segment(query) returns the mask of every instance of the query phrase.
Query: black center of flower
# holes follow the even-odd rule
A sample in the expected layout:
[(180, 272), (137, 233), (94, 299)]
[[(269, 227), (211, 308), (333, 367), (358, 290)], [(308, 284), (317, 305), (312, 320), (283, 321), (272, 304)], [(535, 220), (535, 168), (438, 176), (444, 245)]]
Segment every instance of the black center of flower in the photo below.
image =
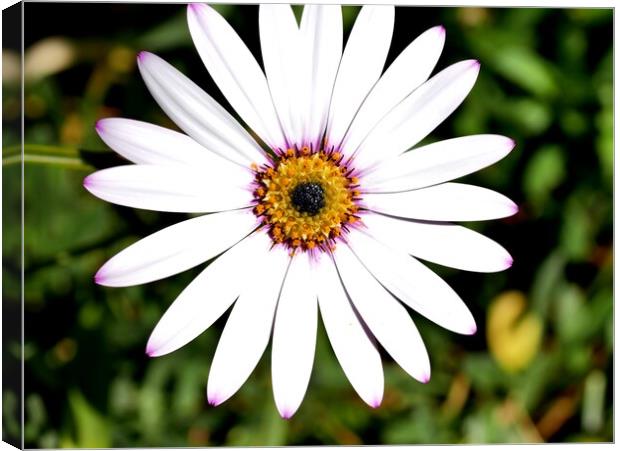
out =
[(325, 197), (323, 188), (320, 183), (313, 182), (299, 183), (290, 193), (291, 201), (295, 209), (301, 213), (307, 213), (311, 216), (318, 214), (325, 204)]

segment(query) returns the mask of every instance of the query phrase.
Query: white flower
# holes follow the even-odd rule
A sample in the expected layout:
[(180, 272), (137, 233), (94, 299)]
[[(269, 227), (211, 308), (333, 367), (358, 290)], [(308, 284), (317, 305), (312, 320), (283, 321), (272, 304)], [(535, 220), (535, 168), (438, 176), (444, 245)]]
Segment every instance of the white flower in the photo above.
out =
[(319, 309), (334, 352), (353, 387), (368, 405), (379, 406), (383, 392), (382, 364), (373, 336), (405, 371), (422, 383), (430, 379), (430, 365), (425, 346), (404, 304), (449, 330), (468, 335), (476, 332), (475, 320), (456, 292), (416, 258), (463, 270), (486, 272), (502, 271), (513, 263), (508, 253), (492, 240), (451, 222), (509, 217), (518, 209), (508, 198), (487, 189), (448, 181), (481, 169), (503, 158), (515, 145), (511, 139), (496, 135), (468, 136), (430, 144), (408, 152), (459, 106), (474, 84), (480, 67), (477, 61), (461, 61), (428, 79), (441, 53), (446, 32), (442, 26), (429, 29), (409, 45), (382, 74), (393, 31), (394, 7), (366, 6), (361, 9), (343, 53), (341, 7), (306, 5), (299, 27), (289, 5), (261, 5), (259, 19), (264, 71), (230, 25), (210, 6), (194, 4), (187, 9), (191, 36), (212, 78), (243, 121), (272, 152), (268, 152), (229, 113), (181, 73), (154, 54), (143, 52), (138, 57), (140, 73), (158, 104), (187, 135), (142, 122), (118, 118), (100, 120), (96, 127), (103, 141), (134, 164), (99, 171), (85, 178), (85, 188), (100, 198), (123, 206), (169, 212), (210, 213), (178, 223), (143, 239), (114, 256), (96, 274), (97, 284), (119, 287), (146, 283), (184, 271), (219, 255), (176, 299), (156, 326), (147, 344), (150, 357), (170, 353), (198, 336), (234, 304), (211, 364), (207, 391), (210, 404), (221, 404), (236, 392), (252, 372), (271, 339), (273, 391), (278, 410), (285, 419), (294, 414), (304, 397), (312, 369)]

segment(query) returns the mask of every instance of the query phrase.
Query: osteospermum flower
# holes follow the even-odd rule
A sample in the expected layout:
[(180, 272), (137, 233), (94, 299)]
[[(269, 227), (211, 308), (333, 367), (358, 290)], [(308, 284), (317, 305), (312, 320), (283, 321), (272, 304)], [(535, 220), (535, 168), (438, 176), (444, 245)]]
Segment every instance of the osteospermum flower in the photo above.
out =
[(407, 373), (423, 383), (430, 379), (430, 365), (425, 346), (404, 304), (450, 331), (469, 335), (476, 331), (475, 320), (456, 292), (416, 258), (470, 271), (497, 272), (512, 265), (510, 254), (492, 240), (451, 222), (509, 217), (518, 209), (507, 197), (483, 188), (449, 181), (490, 165), (505, 156), (515, 145), (511, 139), (496, 135), (465, 136), (412, 149), (460, 105), (474, 84), (480, 67), (474, 59), (453, 64), (427, 81), (441, 53), (446, 32), (442, 26), (429, 29), (409, 45), (383, 73), (393, 28), (393, 6), (363, 6), (344, 49), (341, 10), (338, 6), (305, 6), (299, 26), (288, 5), (262, 5), (259, 14), (263, 70), (231, 26), (211, 7), (195, 3), (188, 8), (189, 29), (201, 57), (215, 83), (253, 135), (211, 97), (165, 61), (151, 53), (141, 52), (137, 61), (145, 83), (160, 106), (186, 134), (132, 120), (116, 118), (99, 120), (96, 131), (109, 146), (134, 164), (101, 170), (85, 178), (85, 188), (100, 198), (123, 206), (169, 212), (208, 213), (176, 224), (134, 243), (108, 261), (95, 275), (96, 283), (118, 287), (142, 284), (170, 276), (217, 257), (176, 299), (156, 326), (147, 344), (147, 355), (159, 356), (172, 352), (198, 336), (234, 304), (214, 355), (207, 385), (208, 401), (216, 406), (231, 397), (249, 377), (271, 339), (273, 392), (278, 410), (287, 419), (298, 409), (308, 386), (314, 355), (319, 310), (333, 350), (352, 386), (368, 405), (379, 406), (383, 392), (382, 364), (375, 339)]

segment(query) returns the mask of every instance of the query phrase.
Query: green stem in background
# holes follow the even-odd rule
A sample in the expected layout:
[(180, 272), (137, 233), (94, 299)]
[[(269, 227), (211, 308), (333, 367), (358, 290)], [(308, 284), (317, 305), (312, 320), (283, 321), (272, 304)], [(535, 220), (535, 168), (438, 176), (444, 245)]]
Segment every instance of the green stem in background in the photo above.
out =
[[(85, 163), (80, 158), (78, 149), (73, 147), (66, 147), (30, 144), (24, 144), (24, 163), (44, 164), (64, 167), (69, 169), (84, 170), (93, 170), (92, 166)], [(21, 160), (21, 145), (5, 147), (2, 153), (2, 165), (6, 166), (14, 164), (19, 164)]]
[[(33, 144), (24, 144), (24, 151), (26, 154), (31, 153), (51, 155), (58, 155), (78, 157), (79, 155), (79, 150), (74, 147), (68, 147)], [(14, 155), (19, 155), (21, 152), (21, 145), (12, 145), (4, 148), (2, 154), (3, 158)]]

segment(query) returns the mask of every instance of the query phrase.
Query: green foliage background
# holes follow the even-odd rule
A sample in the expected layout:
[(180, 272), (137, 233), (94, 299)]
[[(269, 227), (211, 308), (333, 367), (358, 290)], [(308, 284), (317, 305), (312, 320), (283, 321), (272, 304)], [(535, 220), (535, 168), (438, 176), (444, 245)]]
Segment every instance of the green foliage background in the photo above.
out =
[[(385, 356), (385, 400), (378, 410), (369, 409), (355, 394), (337, 363), (321, 325), (312, 377), (306, 399), (293, 419), (284, 422), (278, 415), (271, 395), (269, 350), (240, 392), (217, 409), (206, 405), (205, 392), (208, 370), (225, 318), (187, 346), (168, 356), (149, 360), (143, 350), (150, 332), (168, 305), (201, 268), (143, 286), (113, 289), (96, 286), (91, 277), (105, 260), (134, 241), (184, 217), (117, 207), (90, 196), (82, 187), (82, 178), (95, 169), (121, 162), (97, 137), (93, 123), (100, 117), (122, 116), (174, 127), (147, 92), (134, 63), (137, 50), (156, 51), (226, 105), (192, 46), (182, 5), (57, 4), (25, 3), (26, 84), (25, 89), (25, 446), (54, 447), (458, 443), (612, 440), (612, 188), (613, 156), (612, 11), (608, 9), (560, 9), (398, 8), (390, 61), (419, 33), (439, 23), (447, 28), (447, 41), (438, 69), (462, 59), (479, 58), (482, 69), (475, 88), (460, 108), (430, 136), (432, 140), (477, 133), (497, 133), (513, 137), (519, 145), (505, 160), (466, 179), (506, 194), (518, 203), (521, 211), (513, 218), (469, 225), (500, 242), (514, 255), (515, 265), (499, 275), (468, 273), (433, 266), (469, 304), (480, 327), (475, 337), (463, 337), (443, 330), (412, 312), (429, 349), (434, 373), (427, 386), (413, 380)], [(4, 197), (4, 303), (19, 311), (19, 199)], [(256, 6), (217, 6), (259, 56)], [(4, 135), (3, 170), (4, 191), (19, 188), (19, 136), (7, 130)], [(3, 403), (5, 435), (16, 435), (18, 394), (6, 390)], [(4, 117), (9, 120), (19, 116), (19, 84), (5, 76)], [(350, 29), (359, 8), (345, 7), (345, 31)], [(19, 343), (8, 343), (8, 359), (19, 359)]]

